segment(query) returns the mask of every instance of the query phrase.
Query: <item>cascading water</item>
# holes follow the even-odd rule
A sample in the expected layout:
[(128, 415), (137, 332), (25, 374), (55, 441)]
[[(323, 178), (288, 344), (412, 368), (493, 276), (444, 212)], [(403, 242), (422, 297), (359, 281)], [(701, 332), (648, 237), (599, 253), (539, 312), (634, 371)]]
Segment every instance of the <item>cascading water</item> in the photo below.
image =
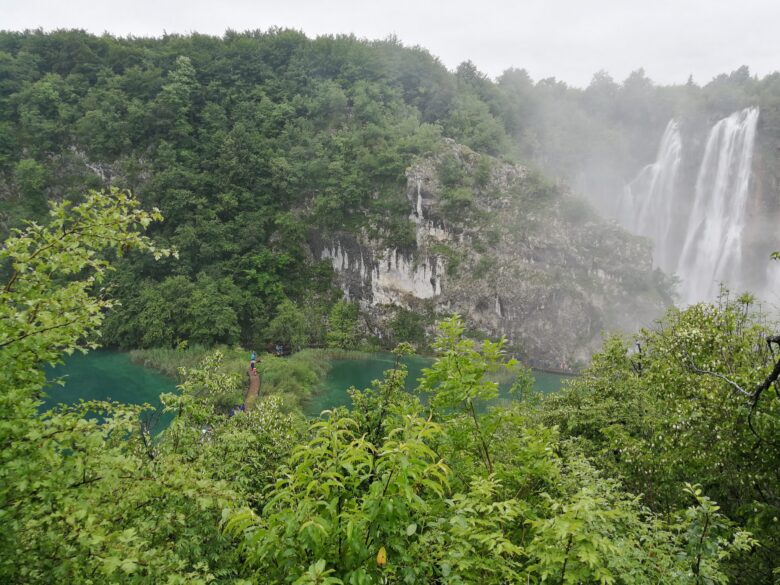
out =
[(678, 257), (671, 234), (676, 209), (680, 206), (676, 199), (676, 191), (677, 177), (682, 157), (682, 143), (678, 124), (673, 118), (667, 125), (661, 141), (655, 163), (644, 167), (633, 181), (625, 187), (618, 211), (619, 221), (628, 229), (634, 233), (651, 238), (655, 246), (654, 264), (671, 273), (676, 269)]
[(686, 236), (676, 273), (682, 278), (682, 300), (687, 303), (715, 299), (720, 282), (730, 285), (738, 285), (742, 279), (740, 273), (754, 143), (759, 109), (754, 107), (745, 109), (719, 121), (710, 132), (696, 182), (694, 202), (685, 231)]
[[(774, 298), (780, 288), (780, 267), (771, 262), (764, 275), (754, 270), (764, 270), (751, 265), (742, 254), (748, 252), (747, 224), (752, 160), (759, 109), (754, 106), (737, 112), (717, 122), (710, 131), (694, 186), (691, 175), (690, 184), (681, 168), (683, 149), (679, 125), (674, 119), (668, 123), (661, 140), (655, 162), (642, 168), (633, 181), (625, 187), (619, 203), (617, 215), (620, 222), (632, 232), (652, 239), (654, 243), (654, 264), (670, 274), (675, 273), (681, 279), (680, 300), (685, 304), (715, 299), (720, 283), (733, 287), (748, 287), (765, 297)], [(766, 254), (768, 263), (768, 252), (750, 248), (750, 255)], [(692, 198), (685, 197), (685, 193), (692, 193)]]

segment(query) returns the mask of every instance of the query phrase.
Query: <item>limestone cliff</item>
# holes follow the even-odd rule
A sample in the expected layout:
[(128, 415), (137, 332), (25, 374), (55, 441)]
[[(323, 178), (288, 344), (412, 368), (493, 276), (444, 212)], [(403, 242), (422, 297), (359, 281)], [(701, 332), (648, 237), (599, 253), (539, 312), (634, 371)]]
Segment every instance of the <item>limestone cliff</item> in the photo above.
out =
[(661, 274), (652, 270), (650, 242), (631, 236), (612, 223), (603, 222), (583, 201), (569, 196), (530, 170), (478, 154), (449, 140), (440, 152), (417, 161), (406, 171), (409, 218), (416, 232), (416, 242), (407, 249), (388, 249), (366, 235), (346, 232), (312, 237), (311, 246), (315, 259), (331, 259), (346, 297), (360, 302), (370, 315), (379, 335), (387, 308), (398, 305), (413, 310), (432, 309), (438, 314), (461, 313), (470, 326), (492, 336), (505, 335), (524, 360), (541, 367), (571, 369), (586, 362), (604, 330), (632, 330), (655, 319), (670, 300)]

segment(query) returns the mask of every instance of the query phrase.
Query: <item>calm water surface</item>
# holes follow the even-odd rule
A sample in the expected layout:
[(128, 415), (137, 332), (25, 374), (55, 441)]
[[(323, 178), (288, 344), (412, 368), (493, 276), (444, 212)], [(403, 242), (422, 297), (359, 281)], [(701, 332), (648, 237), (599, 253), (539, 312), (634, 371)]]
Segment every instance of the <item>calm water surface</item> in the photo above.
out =
[[(71, 404), (80, 400), (113, 400), (131, 404), (142, 404), (147, 403), (156, 408), (161, 407), (159, 394), (176, 391), (175, 381), (154, 371), (133, 363), (127, 354), (107, 351), (96, 351), (85, 355), (77, 354), (65, 359), (65, 364), (47, 370), (47, 379), (63, 378), (65, 382), (64, 388), (53, 384), (47, 387), (48, 395), (42, 408), (47, 409), (59, 403)], [(346, 389), (354, 386), (360, 389), (368, 388), (373, 380), (381, 379), (385, 370), (391, 369), (394, 364), (394, 355), (387, 353), (379, 353), (367, 359), (353, 360), (334, 360), (325, 381), (323, 391), (304, 404), (304, 412), (310, 416), (318, 416), (322, 411), (340, 406), (351, 406), (351, 401)], [(406, 388), (410, 392), (416, 387), (423, 368), (429, 367), (434, 359), (415, 356), (402, 358), (408, 369)], [(536, 389), (546, 393), (559, 390), (567, 376), (535, 371)], [(501, 385), (500, 396), (494, 403), (513, 399), (508, 392), (509, 383)], [(158, 430), (170, 422), (172, 415), (168, 415), (159, 421)]]
[[(370, 387), (372, 381), (382, 379), (384, 371), (392, 368), (394, 364), (394, 355), (381, 353), (367, 359), (353, 360), (334, 360), (325, 381), (323, 392), (311, 398), (304, 406), (304, 412), (310, 416), (317, 416), (324, 410), (342, 406), (351, 406), (351, 400), (347, 392), (348, 387), (354, 386), (361, 390)], [(429, 367), (435, 360), (418, 356), (412, 356), (401, 359), (408, 369), (406, 381), (406, 390), (411, 391), (418, 386), (417, 380), (422, 376), (422, 369)], [(561, 388), (563, 381), (570, 376), (534, 371), (536, 389), (544, 393), (557, 391)], [(499, 396), (494, 403), (513, 399), (508, 391), (510, 383), (500, 385)]]
[[(152, 370), (133, 363), (127, 354), (107, 351), (95, 351), (85, 355), (77, 354), (65, 358), (64, 364), (46, 370), (48, 380), (63, 378), (65, 386), (53, 384), (46, 387), (47, 394), (42, 409), (48, 409), (58, 404), (72, 404), (81, 400), (112, 400), (130, 404), (142, 404), (147, 403), (156, 408), (161, 408), (160, 394), (177, 391), (175, 381)], [(168, 425), (173, 415), (160, 416), (156, 431)]]

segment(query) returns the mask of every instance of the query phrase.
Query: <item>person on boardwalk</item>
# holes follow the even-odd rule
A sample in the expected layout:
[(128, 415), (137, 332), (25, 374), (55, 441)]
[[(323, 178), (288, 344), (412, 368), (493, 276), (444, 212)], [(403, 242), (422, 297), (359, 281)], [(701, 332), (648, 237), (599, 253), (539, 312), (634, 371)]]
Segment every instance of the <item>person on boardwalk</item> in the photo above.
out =
[(261, 377), (256, 368), (257, 354), (252, 350), (250, 357), (250, 368), (248, 372), (248, 387), (244, 397), (244, 401), (241, 409), (245, 412), (250, 411), (258, 398), (261, 384)]

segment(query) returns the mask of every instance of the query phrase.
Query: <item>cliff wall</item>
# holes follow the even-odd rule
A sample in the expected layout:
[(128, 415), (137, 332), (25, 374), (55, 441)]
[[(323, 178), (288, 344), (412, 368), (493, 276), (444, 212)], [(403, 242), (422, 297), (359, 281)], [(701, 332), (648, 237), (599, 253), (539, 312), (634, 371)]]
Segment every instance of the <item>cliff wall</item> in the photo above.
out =
[(410, 206), (408, 220), (415, 227), (416, 245), (406, 250), (388, 249), (363, 233), (338, 232), (313, 235), (309, 243), (314, 259), (330, 259), (346, 297), (359, 302), (371, 317), (374, 333), (382, 334), (384, 318), (394, 306), (419, 311), (432, 310), (438, 315), (460, 312), (471, 327), (493, 336), (504, 335), (523, 358), (540, 367), (570, 369), (586, 363), (592, 349), (599, 344), (602, 330), (631, 330), (650, 323), (670, 301), (664, 277), (652, 268), (650, 242), (628, 234), (616, 225), (600, 219), (583, 200), (569, 196), (528, 169), (476, 153), (449, 140), (440, 153), (420, 159), (407, 169), (406, 197)]

